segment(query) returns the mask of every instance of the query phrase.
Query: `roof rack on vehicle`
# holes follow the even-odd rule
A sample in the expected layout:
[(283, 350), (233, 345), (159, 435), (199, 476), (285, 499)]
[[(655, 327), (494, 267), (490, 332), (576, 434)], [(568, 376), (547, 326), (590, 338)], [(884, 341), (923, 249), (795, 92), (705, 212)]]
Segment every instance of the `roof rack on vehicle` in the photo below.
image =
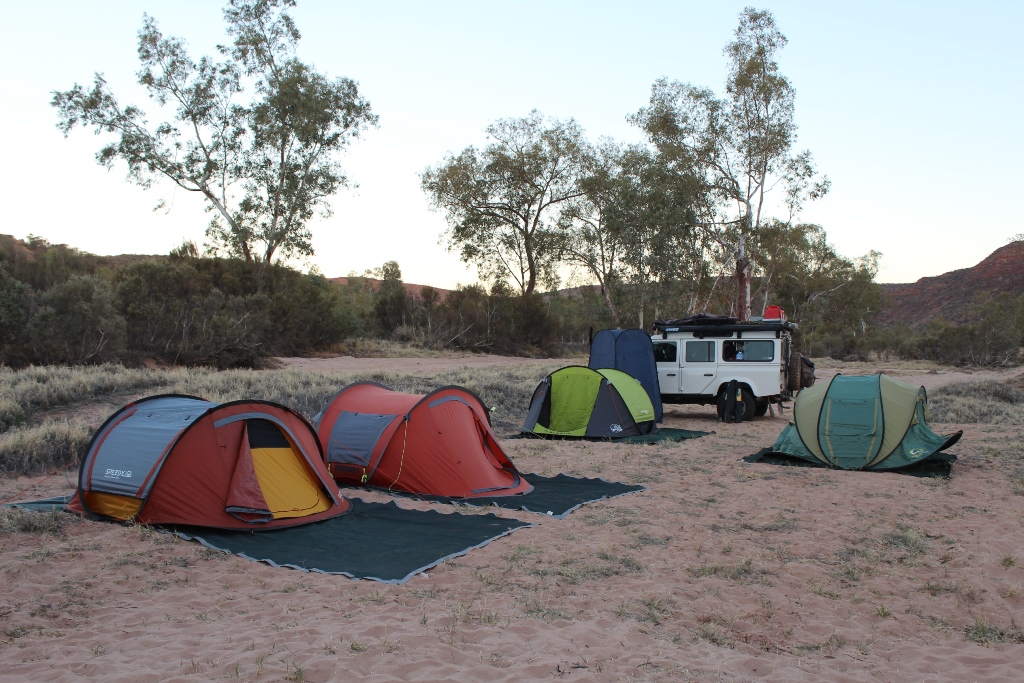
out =
[(654, 321), (654, 330), (662, 330), (667, 327), (673, 327), (687, 325), (721, 325), (734, 324), (738, 322), (738, 318), (730, 316), (722, 316), (704, 313), (699, 313), (684, 318), (664, 319), (658, 319)]

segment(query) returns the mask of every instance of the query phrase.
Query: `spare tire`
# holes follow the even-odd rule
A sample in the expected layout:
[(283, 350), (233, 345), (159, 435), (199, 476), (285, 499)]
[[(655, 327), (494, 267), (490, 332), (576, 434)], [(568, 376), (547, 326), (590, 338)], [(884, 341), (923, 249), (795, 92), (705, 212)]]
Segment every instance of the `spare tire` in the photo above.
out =
[(801, 388), (801, 372), (802, 368), (801, 355), (795, 347), (791, 349), (788, 366), (787, 379), (787, 389), (794, 392)]

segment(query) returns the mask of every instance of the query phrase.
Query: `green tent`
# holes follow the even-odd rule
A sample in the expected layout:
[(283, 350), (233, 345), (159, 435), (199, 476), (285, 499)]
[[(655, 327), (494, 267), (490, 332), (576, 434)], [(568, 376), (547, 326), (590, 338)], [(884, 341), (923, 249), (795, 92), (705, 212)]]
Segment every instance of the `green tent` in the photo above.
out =
[(580, 366), (568, 366), (553, 372), (540, 383), (534, 393), (523, 431), (545, 436), (582, 437), (603, 437), (614, 438), (654, 433), (656, 429), (654, 408), (646, 391), (638, 380), (623, 372), (612, 369), (592, 369)]
[(828, 384), (818, 385), (801, 390), (796, 399), (791, 422), (785, 427), (772, 448), (772, 452), (804, 459), (822, 465), (844, 469), (894, 469), (918, 463), (951, 446), (959, 440), (962, 432), (947, 436), (938, 436), (927, 424), (928, 415), (926, 390), (881, 374), (866, 376), (850, 376), (836, 375)]

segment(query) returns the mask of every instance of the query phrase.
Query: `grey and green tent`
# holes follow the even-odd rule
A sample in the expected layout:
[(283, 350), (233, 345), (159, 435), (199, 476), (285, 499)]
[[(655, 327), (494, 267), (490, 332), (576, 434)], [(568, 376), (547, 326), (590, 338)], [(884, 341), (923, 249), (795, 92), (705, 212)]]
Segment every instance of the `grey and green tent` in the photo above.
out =
[(655, 410), (644, 388), (638, 380), (623, 372), (612, 369), (592, 369), (580, 366), (567, 366), (552, 373), (540, 383), (534, 393), (523, 431), (541, 436), (615, 438), (648, 434), (656, 431)]
[(796, 399), (791, 422), (785, 427), (772, 448), (772, 452), (804, 459), (821, 465), (843, 469), (894, 469), (918, 463), (948, 448), (958, 441), (963, 432), (945, 436), (937, 435), (928, 425), (927, 395), (924, 388), (906, 383), (881, 374), (866, 376), (837, 375), (827, 384), (818, 385), (801, 390)]

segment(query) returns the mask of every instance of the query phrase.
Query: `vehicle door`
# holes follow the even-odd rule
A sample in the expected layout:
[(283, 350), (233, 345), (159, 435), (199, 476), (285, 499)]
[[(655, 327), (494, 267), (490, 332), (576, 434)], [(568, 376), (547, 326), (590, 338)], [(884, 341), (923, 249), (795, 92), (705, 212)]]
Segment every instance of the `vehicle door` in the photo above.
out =
[(653, 342), (660, 394), (680, 394), (680, 370), (678, 350), (678, 342), (674, 340), (654, 340)]
[(681, 363), (681, 378), (682, 394), (703, 394), (708, 392), (709, 388), (715, 381), (718, 369), (716, 352), (717, 348), (717, 340), (686, 340), (683, 352), (683, 357)]
[(777, 339), (747, 338), (735, 341), (729, 340), (723, 342), (723, 361), (731, 367), (723, 368), (723, 370), (742, 377), (756, 396), (770, 396), (782, 392), (783, 376), (780, 371), (781, 366), (778, 361), (778, 352), (781, 341)]

